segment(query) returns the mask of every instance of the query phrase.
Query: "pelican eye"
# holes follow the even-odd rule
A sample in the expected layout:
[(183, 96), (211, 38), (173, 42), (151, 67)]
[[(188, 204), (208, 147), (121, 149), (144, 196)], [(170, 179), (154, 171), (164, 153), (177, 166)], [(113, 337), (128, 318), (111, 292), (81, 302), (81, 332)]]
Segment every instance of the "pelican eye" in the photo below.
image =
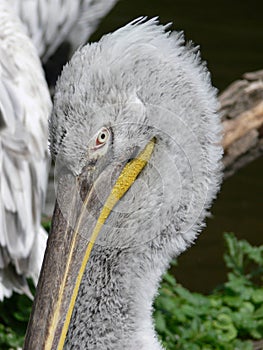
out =
[(108, 129), (106, 128), (102, 128), (99, 132), (96, 139), (96, 148), (103, 146), (107, 141), (109, 139), (110, 133)]

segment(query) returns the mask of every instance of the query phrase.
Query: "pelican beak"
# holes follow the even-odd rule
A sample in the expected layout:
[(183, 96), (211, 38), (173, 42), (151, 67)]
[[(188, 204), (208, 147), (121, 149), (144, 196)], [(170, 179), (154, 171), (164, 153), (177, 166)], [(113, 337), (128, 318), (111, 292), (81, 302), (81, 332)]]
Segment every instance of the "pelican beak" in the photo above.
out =
[[(62, 350), (64, 345), (71, 318), (81, 281), (93, 246), (105, 222), (116, 204), (128, 190), (149, 160), (154, 149), (155, 139), (152, 139), (140, 153), (120, 169), (115, 167), (115, 172), (106, 168), (92, 184), (85, 180), (85, 172), (77, 179), (75, 178), (74, 187), (65, 181), (59, 186), (56, 205), (53, 216), (51, 231), (48, 239), (47, 246), (31, 315), (27, 330), (24, 346), (24, 350)], [(107, 190), (105, 188), (105, 181), (111, 171), (110, 175), (114, 177), (113, 186)], [(96, 189), (105, 189), (104, 199), (98, 198)], [(67, 202), (66, 207), (62, 206)]]

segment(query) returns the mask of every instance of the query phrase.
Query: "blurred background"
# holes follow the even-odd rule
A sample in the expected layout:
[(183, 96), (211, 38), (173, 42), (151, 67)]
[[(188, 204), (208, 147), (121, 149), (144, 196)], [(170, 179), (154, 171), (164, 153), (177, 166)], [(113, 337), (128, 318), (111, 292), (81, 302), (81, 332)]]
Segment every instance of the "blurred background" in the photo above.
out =
[[(114, 8), (101, 23), (98, 29), (92, 36), (90, 41), (97, 41), (105, 34), (113, 31), (140, 16), (146, 16), (150, 17), (159, 16), (161, 23), (173, 22), (171, 29), (184, 31), (186, 39), (191, 40), (200, 46), (202, 58), (207, 61), (208, 68), (211, 72), (213, 84), (217, 87), (220, 93), (233, 81), (241, 78), (243, 73), (256, 70), (263, 69), (263, 23), (262, 19), (263, 7), (263, 2), (258, 0), (243, 1), (237, 0), (203, 1), (187, 0), (120, 0)], [(234, 232), (238, 238), (245, 238), (252, 244), (258, 245), (263, 243), (263, 230), (262, 209), (263, 187), (262, 179), (263, 169), (263, 158), (253, 162), (225, 181), (217, 200), (212, 209), (212, 218), (207, 221), (207, 228), (198, 239), (195, 245), (181, 256), (178, 260), (178, 267), (174, 268), (174, 274), (177, 280), (192, 291), (207, 293), (226, 279), (225, 269), (222, 257), (224, 249), (223, 232)], [(52, 59), (47, 65), (52, 65)]]

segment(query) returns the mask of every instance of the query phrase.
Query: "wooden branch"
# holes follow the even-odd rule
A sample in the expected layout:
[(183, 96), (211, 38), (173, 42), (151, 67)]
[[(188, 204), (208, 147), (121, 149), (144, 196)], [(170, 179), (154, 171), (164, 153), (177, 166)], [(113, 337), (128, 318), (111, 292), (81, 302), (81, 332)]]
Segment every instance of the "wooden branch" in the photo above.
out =
[(222, 143), (224, 150), (224, 156), (223, 161), (225, 169), (225, 177), (231, 176), (239, 169), (263, 154), (263, 70), (244, 74), (243, 79), (237, 81), (232, 84), (218, 97), (221, 105), (220, 112), (222, 116), (224, 134)]
[(263, 101), (250, 110), (240, 114), (237, 118), (223, 122), (224, 132), (223, 147), (227, 150), (231, 144), (232, 144), (243, 137), (252, 130), (257, 129), (262, 126), (263, 120)]
[(263, 340), (258, 340), (260, 341), (254, 341), (253, 344), (253, 350), (263, 350)]

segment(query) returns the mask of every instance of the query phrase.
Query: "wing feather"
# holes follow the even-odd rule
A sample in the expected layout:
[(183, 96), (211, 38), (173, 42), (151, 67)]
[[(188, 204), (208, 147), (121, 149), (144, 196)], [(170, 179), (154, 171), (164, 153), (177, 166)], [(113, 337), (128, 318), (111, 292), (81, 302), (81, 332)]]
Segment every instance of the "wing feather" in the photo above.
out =
[[(0, 26), (1, 30), (0, 45), (0, 107), (1, 111), (0, 146), (0, 194), (1, 198), (0, 207), (0, 300), (11, 295), (13, 290), (30, 295), (30, 291), (26, 282), (26, 277), (32, 277), (36, 284), (44, 252), (40, 252), (44, 247), (44, 236), (40, 226), (41, 212), (43, 205), (47, 180), (49, 159), (47, 143), (48, 125), (48, 118), (51, 108), (51, 102), (43, 71), (35, 48), (26, 34), (26, 30), (6, 0), (0, 2)], [(31, 29), (36, 29), (39, 23), (32, 21)], [(32, 3), (31, 11), (35, 9)]]
[(29, 35), (37, 48), (39, 55), (45, 63), (49, 58), (64, 41), (70, 42), (72, 52), (81, 45), (85, 44), (89, 37), (96, 29), (100, 21), (110, 10), (114, 6), (118, 0), (59, 0), (54, 0), (50, 1), (44, 0), (34, 0), (28, 1), (16, 0), (12, 0), (13, 6), (20, 17), (27, 27)]

